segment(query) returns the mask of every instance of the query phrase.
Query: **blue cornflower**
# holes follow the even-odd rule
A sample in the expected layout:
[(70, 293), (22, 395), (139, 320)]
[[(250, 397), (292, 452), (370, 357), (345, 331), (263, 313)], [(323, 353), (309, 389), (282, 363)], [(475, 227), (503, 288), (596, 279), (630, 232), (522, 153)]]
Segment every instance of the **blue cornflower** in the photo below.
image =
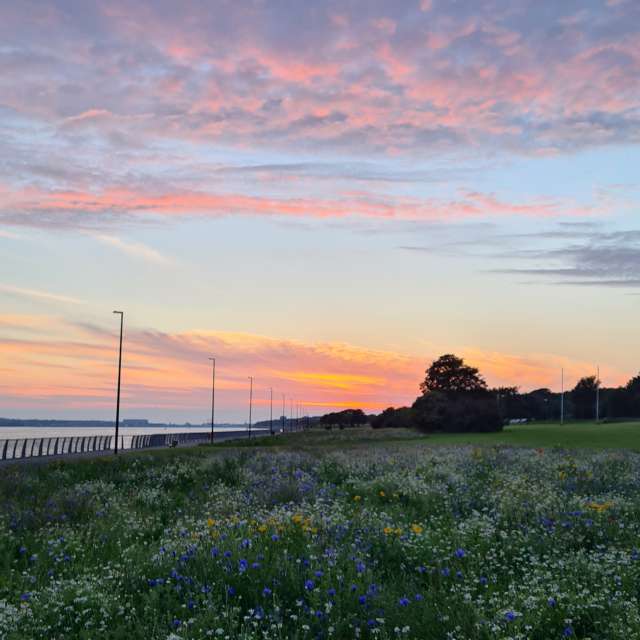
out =
[(27, 550), (28, 549), (24, 546), (20, 546), (19, 550), (19, 554), (22, 555), (26, 554)]
[(334, 597), (336, 594), (336, 589), (334, 588), (329, 588), (327, 591), (328, 596), (330, 597)]
[(321, 578), (324, 574), (325, 573), (321, 570), (317, 570), (314, 575), (318, 578)]
[(241, 543), (241, 547), (244, 548), (249, 548), (251, 545), (251, 543), (249, 539), (243, 539)]
[(442, 569), (441, 570), (441, 575), (445, 577), (449, 577), (450, 573), (450, 569), (446, 567)]
[(182, 623), (180, 619), (175, 618), (173, 621), (173, 626), (176, 628), (180, 627)]
[(234, 587), (233, 586), (229, 586), (228, 588), (227, 586), (227, 595), (232, 597), (233, 596), (235, 595), (236, 591)]
[(272, 590), (269, 587), (265, 586), (262, 593), (263, 593), (264, 596), (268, 596), (272, 594)]
[(224, 555), (225, 558), (230, 558), (232, 555), (231, 551), (227, 551), (229, 550), (225, 551), (223, 555)]
[(360, 595), (358, 599), (359, 604), (362, 605), (366, 604), (367, 600), (367, 599), (366, 595)]
[(569, 637), (573, 635), (573, 630), (571, 626), (567, 626), (563, 631), (563, 636), (565, 637)]
[(251, 566), (252, 569), (257, 569), (261, 566), (259, 562), (253, 562)]
[(406, 597), (401, 597), (398, 602), (400, 606), (404, 607), (409, 605), (410, 604), (410, 600)]
[(370, 619), (366, 621), (369, 628), (373, 628), (377, 626), (377, 621), (374, 619)]
[(415, 593), (414, 599), (417, 601), (422, 601), (424, 599), (422, 595), (423, 594), (418, 593), (416, 595)]
[(315, 584), (313, 580), (307, 579), (304, 584), (304, 588), (309, 591), (313, 590), (315, 586)]
[(357, 573), (361, 573), (365, 571), (365, 564), (360, 561), (359, 560), (356, 564), (356, 569)]
[(28, 592), (26, 592), (21, 594), (20, 599), (22, 601), (29, 601), (31, 597), (31, 594)]
[(460, 559), (465, 557), (466, 555), (466, 553), (464, 549), (460, 548), (457, 548), (455, 552), (454, 556)]
[(240, 559), (239, 564), (239, 570), (241, 573), (245, 571), (248, 567), (248, 563), (246, 559)]
[(219, 551), (216, 547), (212, 547), (211, 550), (210, 555), (211, 553), (211, 557), (218, 557), (219, 553)]
[(482, 575), (479, 579), (479, 581), (482, 586), (486, 586), (488, 584), (488, 580), (487, 577), (483, 576)]
[(547, 604), (551, 607), (555, 607), (557, 603), (556, 599), (553, 597), (549, 597), (547, 601)]
[(508, 611), (505, 615), (505, 617), (508, 622), (512, 622), (516, 618), (516, 614), (512, 611)]
[(277, 542), (279, 540), (279, 536), (276, 534), (274, 534), (271, 536), (271, 540), (275, 542)]

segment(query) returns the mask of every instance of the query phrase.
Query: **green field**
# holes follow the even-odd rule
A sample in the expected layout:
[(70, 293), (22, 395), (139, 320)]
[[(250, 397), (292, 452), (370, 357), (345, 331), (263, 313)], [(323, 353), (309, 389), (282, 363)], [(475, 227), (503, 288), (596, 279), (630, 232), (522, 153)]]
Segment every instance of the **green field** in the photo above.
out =
[(0, 470), (0, 640), (86, 640), (392, 640), (603, 640), (640, 638), (640, 454), (620, 448), (637, 449), (639, 424), (518, 425), (496, 435), (421, 436), (407, 430), (316, 430), (231, 444), (140, 452), (90, 459), (7, 465)]
[(495, 433), (463, 434), (434, 434), (424, 435), (404, 429), (381, 430), (377, 431), (366, 428), (327, 431), (316, 429), (310, 431), (283, 435), (276, 438), (260, 438), (252, 442), (230, 443), (223, 446), (232, 447), (292, 446), (307, 447), (326, 447), (330, 448), (344, 445), (416, 442), (437, 445), (460, 445), (469, 444), (481, 446), (504, 445), (512, 446), (608, 449), (624, 449), (640, 451), (640, 422), (626, 422), (606, 423), (584, 422), (559, 423), (539, 422), (527, 424), (507, 426), (502, 432)]

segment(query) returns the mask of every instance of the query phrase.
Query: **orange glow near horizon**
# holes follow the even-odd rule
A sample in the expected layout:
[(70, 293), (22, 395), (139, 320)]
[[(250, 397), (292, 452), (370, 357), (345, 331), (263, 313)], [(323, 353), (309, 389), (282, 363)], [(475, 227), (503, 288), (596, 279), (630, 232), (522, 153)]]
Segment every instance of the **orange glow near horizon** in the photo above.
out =
[[(274, 406), (280, 411), (281, 393), (287, 394), (287, 412), (291, 398), (309, 409), (314, 408), (322, 412), (350, 407), (377, 412), (387, 407), (409, 405), (416, 396), (426, 367), (436, 354), (422, 359), (397, 353), (370, 350), (342, 343), (311, 344), (256, 335), (228, 332), (194, 332), (170, 334), (130, 328), (125, 331), (123, 370), (123, 408), (147, 410), (157, 416), (164, 410), (183, 410), (185, 414), (201, 411), (204, 420), (210, 392), (208, 353), (217, 353), (217, 403), (220, 411), (241, 414), (247, 400), (247, 371), (255, 376), (254, 403), (264, 411), (268, 406), (268, 387), (275, 388)], [(90, 410), (112, 407), (117, 336), (109, 331), (68, 324), (52, 318), (0, 315), (0, 324), (7, 335), (0, 338), (0, 354), (8, 372), (0, 389), (3, 405), (10, 410), (26, 410), (29, 406), (48, 407), (55, 413), (61, 406)], [(478, 367), (491, 385), (517, 385), (524, 389), (547, 386), (558, 389), (560, 368), (564, 367), (567, 390), (580, 376), (589, 374), (588, 364), (538, 354), (516, 356), (462, 347), (457, 352)], [(622, 372), (602, 370), (608, 382), (620, 384), (627, 380)], [(57, 326), (58, 334), (48, 335), (46, 326)]]

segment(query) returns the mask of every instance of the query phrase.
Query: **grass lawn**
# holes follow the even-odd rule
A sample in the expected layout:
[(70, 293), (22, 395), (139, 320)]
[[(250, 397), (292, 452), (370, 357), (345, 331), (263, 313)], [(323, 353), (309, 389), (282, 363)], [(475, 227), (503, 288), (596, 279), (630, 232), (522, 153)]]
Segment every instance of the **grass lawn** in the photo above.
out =
[(320, 447), (331, 449), (347, 446), (386, 444), (405, 444), (420, 443), (438, 445), (496, 445), (521, 446), (537, 448), (557, 447), (568, 448), (619, 449), (640, 450), (640, 422), (599, 423), (589, 422), (554, 423), (541, 422), (536, 423), (508, 426), (500, 433), (474, 434), (437, 434), (423, 435), (416, 432), (403, 429), (393, 429), (375, 430), (363, 428), (327, 431), (319, 429), (282, 435), (274, 438), (266, 437), (243, 442), (229, 442), (219, 446), (230, 447), (291, 447), (309, 449)]

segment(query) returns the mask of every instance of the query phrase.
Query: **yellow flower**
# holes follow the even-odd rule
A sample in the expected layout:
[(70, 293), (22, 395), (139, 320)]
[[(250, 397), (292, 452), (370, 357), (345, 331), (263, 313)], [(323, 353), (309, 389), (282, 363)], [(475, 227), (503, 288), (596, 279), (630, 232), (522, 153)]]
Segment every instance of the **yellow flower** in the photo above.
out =
[(414, 523), (411, 527), (412, 532), (416, 534), (420, 534), (423, 532), (423, 528), (419, 525)]
[(385, 535), (391, 535), (394, 531), (392, 527), (384, 527), (383, 531)]
[(608, 502), (599, 503), (595, 502), (587, 503), (587, 507), (599, 513), (601, 513), (607, 510), (613, 506), (613, 502), (608, 501)]
[(303, 516), (299, 514), (295, 514), (292, 518), (293, 523), (298, 524), (300, 524), (303, 520)]
[(398, 528), (395, 529), (395, 534), (399, 536), (402, 534), (402, 529)]
[(353, 500), (357, 502), (361, 501), (361, 496), (359, 495), (355, 495), (353, 498)]
[(215, 526), (216, 522), (215, 520), (209, 517), (207, 521), (208, 526), (211, 527)]
[(559, 475), (559, 479), (562, 480), (566, 479), (567, 475), (565, 471), (560, 471)]
[(382, 489), (379, 493), (380, 498), (381, 497), (385, 497), (386, 494), (385, 493)]
[(262, 524), (258, 526), (258, 531), (261, 533), (263, 533), (267, 531), (267, 526), (263, 524)]

